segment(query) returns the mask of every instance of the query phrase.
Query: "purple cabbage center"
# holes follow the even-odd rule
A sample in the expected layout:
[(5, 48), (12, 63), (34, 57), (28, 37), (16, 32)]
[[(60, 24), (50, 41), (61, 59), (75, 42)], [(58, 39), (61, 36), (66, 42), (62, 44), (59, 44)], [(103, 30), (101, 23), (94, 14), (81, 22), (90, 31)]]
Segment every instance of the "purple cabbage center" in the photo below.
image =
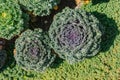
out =
[(32, 49), (31, 47), (29, 51), (32, 56), (35, 57), (39, 54), (39, 49), (36, 47), (32, 47)]
[(60, 35), (58, 39), (60, 41), (60, 45), (63, 46), (68, 46), (68, 48), (73, 49), (78, 46), (83, 42), (84, 38), (85, 32), (82, 26), (81, 26), (76, 23), (72, 23), (74, 24), (69, 23), (69, 24), (64, 25), (64, 27), (62, 31), (61, 30)]

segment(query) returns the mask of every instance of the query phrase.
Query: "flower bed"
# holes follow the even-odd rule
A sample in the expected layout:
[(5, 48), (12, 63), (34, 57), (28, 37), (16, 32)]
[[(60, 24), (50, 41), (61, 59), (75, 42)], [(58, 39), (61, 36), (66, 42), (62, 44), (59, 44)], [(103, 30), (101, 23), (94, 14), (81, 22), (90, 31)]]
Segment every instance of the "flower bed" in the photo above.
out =
[[(71, 2), (74, 0), (64, 0), (66, 1), (61, 0), (60, 4), (58, 4), (58, 7), (52, 10), (50, 9), (51, 14), (47, 16), (37, 16), (32, 13), (32, 14), (27, 11), (23, 9), (19, 9), (22, 10), (17, 12), (18, 14), (22, 12), (25, 15), (21, 15), (21, 17), (17, 19), (21, 19), (20, 20), (16, 20), (17, 16), (14, 11), (16, 8), (11, 12), (12, 16), (13, 17), (7, 17), (6, 21), (3, 19), (4, 22), (0, 24), (0, 28), (1, 32), (6, 34), (4, 31), (6, 28), (8, 32), (11, 28), (7, 27), (3, 30), (2, 28), (3, 23), (6, 24), (5, 26), (11, 24), (11, 25), (15, 25), (21, 21), (22, 18), (24, 23), (23, 22), (24, 28), (20, 30), (22, 26), (16, 26), (14, 27), (16, 31), (14, 36), (9, 36), (10, 38), (6, 40), (6, 38), (1, 36), (0, 43), (0, 50), (2, 49), (1, 53), (0, 54), (0, 58), (4, 61), (0, 61), (0, 80), (35, 80), (78, 80), (76, 79), (83, 80), (96, 80), (94, 79), (101, 80), (118, 80), (120, 77), (120, 58), (119, 60), (120, 54), (120, 37), (119, 33), (120, 29), (120, 1), (118, 0), (103, 0), (99, 1), (97, 0), (93, 0), (86, 4), (82, 4), (82, 5), (76, 7), (75, 2)], [(85, 58), (84, 60), (79, 60), (81, 59), (81, 55), (85, 57), (89, 50), (92, 52), (96, 50), (99, 52), (96, 52), (94, 56)], [(89, 42), (87, 43), (91, 42), (93, 47), (88, 47), (87, 48), (88, 44), (80, 48), (77, 46), (83, 44), (87, 39), (90, 34), (92, 38), (89, 37)], [(75, 9), (79, 9), (85, 11), (85, 13), (88, 13), (87, 16), (83, 16), (82, 11), (80, 14), (79, 11), (74, 13)], [(12, 1), (10, 0), (0, 0), (0, 4), (5, 4), (6, 1)], [(89, 20), (89, 16), (88, 18), (89, 13), (93, 15), (95, 18)], [(0, 11), (0, 16), (5, 17), (6, 15), (5, 13), (1, 12)], [(69, 9), (63, 9), (68, 6), (72, 8), (69, 14)], [(94, 27), (87, 27), (86, 29), (87, 24), (92, 26), (92, 22), (94, 22)], [(57, 58), (53, 57), (54, 61), (49, 57), (54, 56), (54, 54)], [(82, 20), (76, 23), (76, 18)], [(85, 54), (78, 54), (82, 52), (76, 53), (80, 50), (81, 51)], [(44, 68), (46, 68), (45, 72), (40, 71)], [(29, 67), (25, 67), (26, 63), (30, 65)], [(68, 63), (70, 62), (68, 61), (72, 61), (73, 59), (72, 65)], [(84, 39), (83, 39), (86, 34), (89, 35), (88, 36)], [(7, 56), (7, 58), (5, 54), (4, 50), (6, 50)], [(49, 54), (43, 54), (47, 52), (52, 52)], [(75, 53), (70, 53), (75, 50), (77, 52)], [(34, 40), (38, 40), (38, 43), (34, 42)], [(7, 7), (2, 7), (3, 9), (1, 11), (5, 9)], [(96, 20), (98, 24), (100, 21), (100, 25), (96, 24)], [(101, 23), (103, 28), (101, 29), (100, 30)], [(40, 29), (40, 32), (38, 28), (42, 28), (42, 32)], [(7, 33), (7, 35), (11, 35), (11, 31), (10, 33)], [(36, 35), (36, 37), (31, 37), (32, 35)], [(48, 65), (50, 60), (50, 65), (46, 66), (47, 63)], [(83, 24), (81, 28), (79, 24)], [(17, 49), (15, 49), (15, 45), (17, 45)], [(20, 56), (14, 58), (15, 55)], [(20, 66), (23, 62), (24, 64), (25, 65)], [(19, 2), (14, 2), (19, 5)], [(2, 22), (2, 18), (1, 17), (0, 23)], [(40, 47), (38, 48), (34, 48), (35, 46)], [(25, 30), (29, 28), (28, 32)], [(24, 55), (17, 55), (18, 53)], [(100, 26), (97, 28), (96, 30), (96, 26)], [(18, 34), (16, 34), (16, 33), (18, 29)], [(36, 66), (35, 64), (39, 65), (40, 66)], [(78, 18), (81, 16), (83, 18)], [(88, 29), (89, 31), (84, 31)], [(56, 41), (61, 41), (60, 43)], [(93, 44), (96, 43), (96, 46)], [(77, 54), (77, 57), (74, 55)], [(41, 62), (39, 63), (40, 58)], [(65, 17), (65, 15), (67, 16), (69, 17)], [(91, 33), (87, 34), (87, 32)], [(5, 41), (5, 45), (4, 43), (3, 41)], [(84, 49), (86, 50), (88, 51), (84, 51)], [(38, 31), (34, 30), (37, 29)], [(94, 36), (97, 35), (98, 33), (98, 36)], [(13, 6), (15, 5), (10, 5)], [(29, 19), (28, 17), (29, 14)], [(60, 22), (63, 21), (62, 23)], [(83, 22), (88, 22), (86, 23)], [(78, 27), (75, 26), (77, 25)], [(14, 26), (9, 26), (12, 27)], [(63, 26), (62, 28), (60, 27)], [(39, 60), (38, 58), (39, 55)], [(32, 63), (33, 65), (30, 64)]]

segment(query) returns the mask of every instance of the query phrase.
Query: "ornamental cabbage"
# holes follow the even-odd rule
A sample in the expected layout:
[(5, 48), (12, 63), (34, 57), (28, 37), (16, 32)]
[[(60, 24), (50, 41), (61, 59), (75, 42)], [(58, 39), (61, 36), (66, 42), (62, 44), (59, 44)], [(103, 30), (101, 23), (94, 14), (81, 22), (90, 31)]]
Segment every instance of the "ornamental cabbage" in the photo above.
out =
[(57, 6), (58, 3), (60, 3), (60, 0), (18, 0), (18, 1), (24, 10), (32, 11), (34, 15), (45, 16), (50, 14), (50, 10), (52, 9), (56, 6)]
[(50, 27), (49, 32), (50, 41), (50, 45), (61, 58), (65, 59), (71, 64), (75, 62), (81, 61), (83, 59), (87, 57), (90, 57), (95, 55), (100, 51), (100, 47), (102, 32), (103, 28), (99, 21), (94, 16), (89, 13), (86, 12), (82, 10), (76, 9), (74, 10), (69, 8), (65, 8), (62, 12), (57, 14), (54, 18), (53, 22)]
[(7, 57), (6, 51), (4, 50), (0, 50), (0, 69), (3, 67), (6, 61)]
[(28, 70), (41, 71), (41, 72), (45, 70), (54, 60), (55, 59), (55, 55), (53, 54), (51, 54), (51, 50), (47, 44), (46, 39), (47, 36), (46, 35), (45, 37), (46, 33), (43, 33), (41, 29), (35, 29), (34, 31), (30, 30), (28, 30), (22, 33), (18, 39), (16, 40), (15, 45), (16, 52), (15, 57), (17, 64), (23, 68), (23, 69)]
[(25, 27), (24, 28), (24, 23), (23, 19), (25, 16), (26, 19), (25, 19), (27, 23), (27, 19), (28, 19), (27, 16), (23, 15), (22, 11), (21, 11), (20, 7), (17, 3), (10, 0), (11, 1), (7, 1), (5, 0), (3, 3), (1, 0), (0, 5), (0, 37), (8, 40), (12, 39), (14, 36), (19, 35), (21, 31), (23, 31)]

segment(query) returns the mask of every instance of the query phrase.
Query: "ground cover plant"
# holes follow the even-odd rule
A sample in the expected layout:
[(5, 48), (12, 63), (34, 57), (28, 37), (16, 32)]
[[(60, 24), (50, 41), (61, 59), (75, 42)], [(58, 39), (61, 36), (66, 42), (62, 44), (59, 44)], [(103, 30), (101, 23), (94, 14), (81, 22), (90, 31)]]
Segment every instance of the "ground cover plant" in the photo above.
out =
[[(88, 4), (80, 6), (81, 10), (84, 10), (91, 13), (93, 15), (100, 21), (104, 28), (104, 33), (102, 37), (101, 48), (101, 49), (100, 53), (95, 56), (76, 63), (71, 65), (67, 62), (66, 61), (59, 58), (58, 53), (55, 53), (54, 50), (52, 50), (53, 54), (57, 56), (56, 60), (51, 65), (47, 70), (42, 73), (34, 71), (28, 71), (23, 69), (17, 64), (15, 59), (14, 56), (16, 52), (15, 52), (14, 48), (16, 39), (18, 39), (20, 35), (15, 37), (10, 40), (6, 40), (5, 39), (6, 43), (3, 50), (5, 49), (7, 53), (7, 58), (6, 62), (2, 68), (0, 70), (0, 79), (3, 80), (119, 80), (120, 78), (120, 58), (119, 60), (120, 54), (120, 33), (119, 35), (120, 27), (120, 1), (118, 0), (91, 0)], [(32, 23), (31, 16), (30, 17), (29, 25), (31, 30), (34, 30), (34, 28), (42, 28), (44, 32), (45, 31), (47, 31), (51, 28), (49, 28), (53, 21), (53, 19), (58, 12), (60, 12), (61, 13), (64, 8), (68, 6), (69, 7), (74, 9), (75, 7), (76, 9), (75, 1), (73, 0), (61, 0), (60, 4), (58, 5), (58, 9), (56, 10), (51, 10), (51, 14), (48, 16), (42, 16), (44, 17), (38, 16), (36, 17), (36, 21)], [(0, 2), (3, 2), (3, 0), (0, 0)], [(22, 10), (25, 12), (27, 11)], [(1, 42), (0, 45), (1, 47)], [(14, 54), (13, 52), (14, 49)]]

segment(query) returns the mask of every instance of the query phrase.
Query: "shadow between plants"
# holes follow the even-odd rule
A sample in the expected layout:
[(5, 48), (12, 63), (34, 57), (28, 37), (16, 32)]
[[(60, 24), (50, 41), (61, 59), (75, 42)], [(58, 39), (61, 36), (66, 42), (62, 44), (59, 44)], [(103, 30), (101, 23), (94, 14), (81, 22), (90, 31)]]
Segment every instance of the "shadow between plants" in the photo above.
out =
[(61, 59), (57, 53), (52, 49), (51, 48), (51, 53), (56, 55), (56, 57), (54, 61), (50, 66), (50, 68), (58, 68), (59, 67), (62, 62), (63, 64), (63, 59)]
[(50, 68), (58, 68), (59, 67), (62, 62), (63, 64), (63, 59), (62, 59), (58, 57), (57, 56), (55, 60), (50, 66)]
[(14, 45), (15, 39), (11, 39), (13, 40), (8, 40), (10, 41), (6, 40), (5, 48), (7, 55), (7, 59), (5, 64), (0, 71), (0, 72), (4, 71), (7, 67), (14, 68), (15, 64), (14, 53), (13, 55)]
[(92, 0), (92, 4), (95, 5), (99, 3), (102, 4), (100, 3), (105, 3), (111, 1), (109, 0)]
[(114, 42), (114, 41), (117, 35), (119, 35), (119, 33), (116, 22), (114, 22), (116, 21), (111, 18), (109, 18), (104, 14), (103, 14), (96, 12), (92, 12), (99, 20), (103, 26), (104, 28), (104, 33), (102, 37), (101, 48), (101, 52), (104, 52), (109, 50), (112, 44), (113, 46)]

